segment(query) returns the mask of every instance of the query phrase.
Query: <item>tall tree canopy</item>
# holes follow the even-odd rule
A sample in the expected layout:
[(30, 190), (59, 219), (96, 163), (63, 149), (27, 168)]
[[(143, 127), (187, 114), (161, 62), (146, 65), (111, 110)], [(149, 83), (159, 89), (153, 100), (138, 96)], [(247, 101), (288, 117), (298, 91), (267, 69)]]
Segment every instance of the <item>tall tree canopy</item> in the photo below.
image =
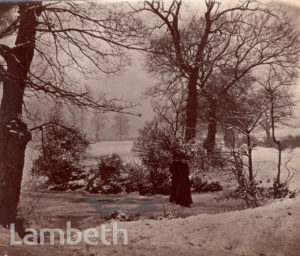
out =
[(209, 95), (211, 99), (216, 101), (219, 96), (223, 95), (247, 75), (259, 72), (267, 66), (279, 67), (288, 73), (292, 73), (298, 63), (299, 51), (299, 36), (291, 24), (279, 10), (270, 6), (265, 6), (253, 1), (236, 1), (229, 5), (223, 2), (206, 0), (201, 3), (204, 11), (197, 13), (190, 13), (189, 17), (184, 17), (183, 10), (184, 6), (181, 0), (167, 2), (154, 0), (144, 2), (140, 8), (134, 8), (134, 12), (149, 12), (156, 18), (156, 29), (150, 41), (151, 49), (147, 55), (147, 69), (165, 84), (175, 84), (178, 79), (184, 78), (187, 90), (186, 117), (186, 126), (185, 139), (189, 140), (195, 137), (196, 131), (197, 111), (201, 111), (197, 104), (197, 97), (198, 93), (208, 92), (208, 87), (213, 84), (217, 73), (228, 78), (219, 89), (217, 94)]

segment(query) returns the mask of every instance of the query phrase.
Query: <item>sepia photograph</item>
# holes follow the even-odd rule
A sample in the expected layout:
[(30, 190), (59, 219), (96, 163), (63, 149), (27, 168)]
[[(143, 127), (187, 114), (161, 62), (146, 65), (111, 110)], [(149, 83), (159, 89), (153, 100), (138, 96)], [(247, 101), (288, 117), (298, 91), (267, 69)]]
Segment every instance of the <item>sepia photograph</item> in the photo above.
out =
[(50, 0), (46, 1), (26, 0), (0, 0), (0, 256), (270, 256), (300, 256), (300, 0)]

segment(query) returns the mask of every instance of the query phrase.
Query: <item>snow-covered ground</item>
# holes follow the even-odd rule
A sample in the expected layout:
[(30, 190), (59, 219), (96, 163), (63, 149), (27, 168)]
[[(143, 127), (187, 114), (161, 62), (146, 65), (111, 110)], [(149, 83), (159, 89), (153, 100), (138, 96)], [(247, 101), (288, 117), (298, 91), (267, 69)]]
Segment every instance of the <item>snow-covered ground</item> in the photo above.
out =
[[(95, 246), (57, 247), (24, 247), (15, 249), (1, 246), (5, 241), (5, 233), (0, 238), (0, 254), (5, 251), (9, 255), (41, 255), (48, 256), (56, 254), (65, 255), (93, 255), (97, 256), (112, 255), (145, 255), (150, 256), (155, 255), (174, 256), (178, 255), (217, 256), (235, 255), (246, 256), (295, 256), (300, 255), (300, 200), (299, 195), (293, 199), (281, 199), (262, 207), (251, 209), (214, 214), (201, 214), (184, 218), (157, 221), (153, 220), (143, 220), (125, 223), (119, 223), (119, 228), (126, 228), (129, 236), (129, 246), (104, 246), (100, 242), (99, 246)], [(268, 148), (257, 148), (254, 152), (254, 164), (257, 180), (261, 180), (264, 184), (271, 185), (276, 173), (277, 150)], [(294, 175), (289, 188), (300, 190), (300, 148), (292, 150), (288, 149), (283, 152), (282, 178), (286, 178), (287, 173), (285, 167), (285, 162)], [(129, 147), (130, 143), (119, 147), (117, 142), (93, 146), (90, 151), (96, 155), (116, 150), (130, 156)], [(19, 250), (21, 254), (11, 253)], [(28, 161), (26, 167), (31, 166)]]
[[(277, 172), (278, 150), (271, 148), (267, 148), (257, 147), (253, 152), (254, 165), (254, 169), (256, 173), (256, 180), (262, 182), (262, 185), (269, 186), (273, 185), (273, 180), (276, 176)], [(296, 148), (292, 150), (292, 149), (288, 148), (282, 152), (282, 167), (281, 165), (282, 172), (281, 176), (282, 182), (292, 176), (290, 183), (290, 189), (296, 189), (300, 190), (300, 148)]]
[[(250, 256), (254, 255), (277, 256), (293, 256), (300, 255), (300, 198), (299, 197), (292, 199), (281, 199), (263, 207), (252, 209), (215, 214), (202, 214), (184, 219), (177, 219), (157, 221), (151, 220), (144, 220), (137, 222), (123, 223), (119, 223), (119, 227), (127, 229), (129, 236), (129, 246), (121, 246), (115, 249), (116, 255), (197, 255), (218, 256), (233, 255)], [(268, 179), (272, 179), (276, 174), (276, 167), (277, 153), (276, 149), (257, 148), (254, 153), (254, 157), (255, 167), (257, 171), (257, 179), (266, 183)], [(291, 184), (292, 189), (300, 190), (300, 176), (298, 168), (300, 168), (300, 148), (292, 150), (288, 149), (283, 152), (283, 163), (288, 162), (289, 169), (295, 174)], [(93, 248), (89, 251), (97, 255), (108, 255), (114, 250), (103, 247)], [(283, 179), (287, 174), (284, 163), (283, 165)], [(100, 249), (102, 253), (98, 253)]]
[[(278, 200), (266, 206), (254, 209), (215, 214), (202, 214), (182, 219), (164, 220), (160, 221), (146, 220), (138, 222), (124, 223), (119, 223), (120, 227), (127, 228), (130, 238), (130, 246), (126, 247), (120, 247), (118, 250), (118, 255), (140, 255), (144, 254), (149, 256), (154, 255), (206, 255), (211, 256), (216, 255), (239, 255), (250, 256), (254, 255), (279, 256), (293, 256), (300, 255), (300, 197), (293, 199), (284, 199)], [(267, 183), (268, 179), (272, 180), (276, 173), (277, 150), (266, 148), (257, 148), (254, 153), (255, 168), (257, 171), (257, 179)], [(283, 172), (282, 177), (284, 178), (288, 175), (284, 164), (288, 162), (288, 167), (294, 175), (294, 177), (290, 185), (291, 189), (295, 189), (300, 190), (300, 148), (292, 150), (288, 149), (283, 152)], [(95, 249), (94, 251), (95, 255), (100, 255)]]
[(300, 255), (300, 199), (287, 199), (281, 200), (264, 207), (253, 209), (216, 214), (202, 214), (184, 219), (178, 219), (157, 221), (151, 220), (145, 220), (137, 222), (119, 223), (118, 227), (127, 229), (129, 236), (129, 246), (120, 246), (114, 249), (102, 246), (91, 248), (90, 252), (96, 255), (108, 255), (114, 251), (118, 251), (114, 255), (145, 255), (149, 256), (160, 255), (171, 255), (224, 256), (229, 255), (252, 256), (264, 255), (267, 256), (295, 256)]
[(89, 153), (94, 156), (104, 155), (108, 154), (112, 154), (115, 153), (120, 155), (125, 161), (129, 161), (132, 160), (132, 154), (131, 150), (133, 145), (133, 141), (131, 140), (129, 141), (104, 141), (90, 145), (90, 148)]

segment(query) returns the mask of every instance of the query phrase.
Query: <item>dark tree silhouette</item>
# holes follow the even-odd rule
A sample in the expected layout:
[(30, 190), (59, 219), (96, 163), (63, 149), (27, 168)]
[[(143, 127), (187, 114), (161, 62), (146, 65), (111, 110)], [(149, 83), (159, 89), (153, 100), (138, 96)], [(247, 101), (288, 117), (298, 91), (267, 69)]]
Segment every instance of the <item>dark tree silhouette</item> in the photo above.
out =
[(95, 136), (95, 141), (98, 142), (100, 141), (103, 134), (103, 131), (107, 123), (107, 119), (104, 113), (98, 111), (93, 113), (91, 120), (92, 126), (93, 124), (93, 129)]
[(114, 117), (114, 122), (116, 122), (112, 125), (112, 129), (115, 131), (115, 135), (118, 136), (120, 141), (122, 141), (123, 136), (129, 135), (128, 134), (128, 132), (130, 128), (129, 121), (130, 121), (128, 117), (125, 115), (121, 113), (117, 113)]

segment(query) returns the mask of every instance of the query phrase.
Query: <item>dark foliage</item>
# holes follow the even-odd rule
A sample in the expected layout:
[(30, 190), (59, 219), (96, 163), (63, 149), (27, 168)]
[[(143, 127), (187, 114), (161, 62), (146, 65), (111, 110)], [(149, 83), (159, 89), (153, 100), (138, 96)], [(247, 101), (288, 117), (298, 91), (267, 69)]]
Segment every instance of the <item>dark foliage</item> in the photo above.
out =
[(199, 175), (193, 175), (191, 179), (191, 184), (192, 184), (191, 188), (193, 192), (211, 192), (222, 191), (223, 189), (219, 182), (214, 182), (216, 181), (209, 182), (205, 180)]
[(167, 195), (170, 191), (170, 181), (169, 172), (157, 170), (155, 173), (150, 173), (147, 168), (142, 165), (136, 164), (127, 164), (125, 168), (126, 174), (126, 178), (122, 182), (126, 192), (133, 192), (137, 191), (140, 195), (151, 194), (163, 194)]
[(179, 146), (178, 140), (164, 129), (160, 128), (156, 122), (152, 122), (147, 124), (144, 128), (139, 131), (139, 136), (135, 142), (133, 147), (133, 151), (140, 159), (144, 168), (147, 172), (146, 179), (149, 183), (151, 187), (149, 193), (159, 193), (166, 194), (169, 192), (170, 184), (169, 178), (170, 180), (169, 166), (171, 165), (173, 158), (173, 154)]
[(294, 198), (296, 196), (296, 192), (290, 190), (287, 183), (281, 183), (279, 184), (275, 181), (272, 188), (268, 189), (272, 192), (269, 194), (272, 194), (274, 198), (286, 198), (284, 197)]
[(110, 155), (105, 155), (101, 156), (97, 159), (98, 163), (96, 167), (90, 171), (87, 181), (86, 190), (93, 193), (112, 194), (120, 193), (123, 190), (122, 185), (122, 175), (120, 174), (124, 172), (124, 164), (121, 158), (118, 154), (114, 154)]
[(41, 176), (46, 176), (48, 179), (48, 185), (56, 185), (65, 183), (69, 181), (85, 178), (85, 174), (81, 169), (80, 164), (81, 160), (85, 157), (85, 153), (88, 147), (88, 142), (84, 135), (77, 129), (66, 124), (61, 121), (54, 123), (50, 123), (43, 128), (42, 135), (42, 139), (39, 157), (33, 162), (32, 173)]

